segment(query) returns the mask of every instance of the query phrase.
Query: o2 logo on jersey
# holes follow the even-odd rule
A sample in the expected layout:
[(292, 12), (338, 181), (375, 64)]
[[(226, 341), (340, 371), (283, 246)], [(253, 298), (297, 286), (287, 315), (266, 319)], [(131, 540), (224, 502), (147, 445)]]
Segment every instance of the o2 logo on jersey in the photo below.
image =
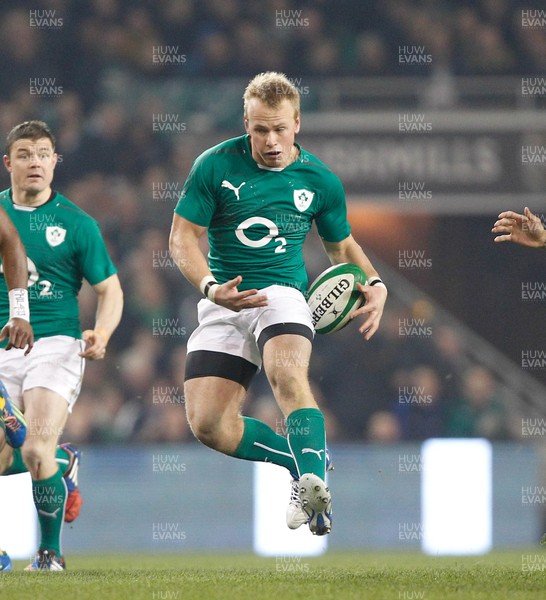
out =
[[(54, 293), (51, 289), (53, 284), (49, 280), (41, 279), (34, 261), (27, 256), (28, 282), (27, 286), (29, 291), (29, 295), (31, 298), (33, 294), (43, 298), (44, 297), (51, 297), (55, 296), (56, 299), (62, 298), (63, 293), (62, 291)], [(34, 286), (37, 285), (41, 290), (36, 294)], [(4, 274), (3, 264), (0, 264), (0, 273)]]
[[(258, 248), (266, 246), (271, 241), (279, 245), (275, 249), (274, 253), (279, 253), (286, 252), (286, 239), (283, 237), (279, 237), (279, 230), (276, 224), (272, 221), (266, 218), (260, 217), (250, 217), (239, 224), (235, 231), (236, 236), (243, 245), (254, 248)], [(268, 233), (262, 237), (256, 240), (250, 239), (244, 231), (255, 225), (263, 225), (268, 229)]]
[[(53, 297), (55, 293), (51, 292), (52, 284), (49, 280), (40, 279), (40, 275), (37, 271), (37, 268), (34, 262), (28, 257), (27, 258), (29, 276), (28, 284), (29, 292), (29, 296), (35, 293), (33, 286), (35, 285), (40, 288), (38, 295), (40, 297)], [(56, 297), (62, 298), (62, 292), (55, 294)]]

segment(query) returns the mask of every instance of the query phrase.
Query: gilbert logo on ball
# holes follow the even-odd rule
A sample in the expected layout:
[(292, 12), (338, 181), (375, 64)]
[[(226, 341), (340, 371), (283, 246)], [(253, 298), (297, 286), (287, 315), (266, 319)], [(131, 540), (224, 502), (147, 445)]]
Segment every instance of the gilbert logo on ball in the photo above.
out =
[(320, 274), (310, 286), (307, 296), (307, 301), (311, 310), (313, 323), (316, 332), (320, 334), (326, 334), (338, 331), (348, 324), (350, 314), (364, 303), (365, 299), (357, 287), (357, 283), (366, 284), (367, 278), (363, 270), (357, 265), (350, 263), (342, 263), (331, 267)]

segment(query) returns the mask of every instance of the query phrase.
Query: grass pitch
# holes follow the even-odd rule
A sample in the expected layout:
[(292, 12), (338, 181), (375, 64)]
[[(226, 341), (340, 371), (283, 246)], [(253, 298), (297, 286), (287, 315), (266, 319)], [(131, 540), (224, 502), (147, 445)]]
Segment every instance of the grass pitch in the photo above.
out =
[(0, 575), (0, 599), (5, 600), (180, 600), (191, 599), (216, 600), (324, 600), (328, 599), (351, 600), (483, 600), (538, 600), (546, 597), (546, 553), (539, 548), (521, 552), (495, 553), (480, 557), (430, 557), (415, 553), (330, 553), (320, 558), (294, 557), (261, 558), (245, 555), (139, 555), (67, 556), (68, 571), (64, 573), (32, 573), (21, 571), (26, 563), (16, 562), (14, 572)]

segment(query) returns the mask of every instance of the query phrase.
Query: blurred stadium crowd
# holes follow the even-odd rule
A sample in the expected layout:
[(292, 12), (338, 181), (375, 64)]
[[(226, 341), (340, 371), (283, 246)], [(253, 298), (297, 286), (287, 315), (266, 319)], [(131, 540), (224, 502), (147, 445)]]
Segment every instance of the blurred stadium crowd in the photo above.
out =
[[(183, 370), (187, 337), (195, 325), (197, 292), (183, 280), (168, 256), (168, 235), (174, 205), (194, 157), (206, 146), (242, 132), (240, 99), (245, 82), (257, 72), (278, 69), (293, 78), (332, 76), (428, 76), (439, 67), (454, 75), (535, 75), (546, 72), (546, 31), (540, 28), (521, 30), (522, 9), (539, 9), (541, 3), (480, 0), (474, 2), (389, 0), (314, 0), (306, 3), (283, 0), (90, 0), (84, 3), (67, 0), (11, 1), (1, 8), (0, 119), (3, 136), (17, 123), (30, 118), (46, 119), (56, 134), (60, 158), (53, 186), (98, 219), (125, 288), (126, 312), (104, 362), (89, 364), (81, 396), (64, 435), (75, 442), (176, 441), (191, 439), (183, 409)], [(416, 440), (438, 435), (483, 436), (498, 440), (519, 437), (501, 388), (484, 368), (461, 365), (458, 334), (452, 328), (437, 327), (434, 336), (411, 338), (398, 335), (398, 308), (392, 304), (374, 341), (367, 346), (349, 329), (316, 344), (311, 376), (327, 412), (330, 439), (383, 441)], [(223, 97), (207, 97), (207, 83), (237, 77), (234, 116), (227, 112), (224, 126), (211, 133), (211, 113), (223, 111)], [(248, 411), (282, 429), (282, 422), (262, 376), (252, 388)], [(399, 60), (401, 46), (435, 58), (409, 71)], [(84, 287), (81, 297), (83, 325), (92, 323), (92, 297)], [(178, 134), (161, 125), (170, 119)]]

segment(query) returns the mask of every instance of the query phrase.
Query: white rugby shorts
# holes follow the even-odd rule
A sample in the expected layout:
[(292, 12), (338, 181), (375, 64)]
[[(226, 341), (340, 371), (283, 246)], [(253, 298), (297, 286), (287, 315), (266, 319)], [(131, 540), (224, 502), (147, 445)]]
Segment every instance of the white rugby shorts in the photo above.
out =
[[(225, 353), (243, 358), (261, 369), (262, 359), (258, 342), (262, 333), (268, 328), (276, 325), (295, 324), (302, 326), (306, 336), (312, 339), (314, 334), (311, 312), (303, 294), (297, 289), (279, 285), (273, 285), (259, 290), (258, 294), (267, 296), (268, 306), (246, 309), (236, 312), (215, 304), (207, 299), (201, 300), (198, 304), (198, 326), (190, 336), (187, 346), (188, 353), (193, 351), (204, 350)], [(279, 334), (284, 333), (280, 327)]]
[(42, 387), (56, 392), (66, 400), (70, 412), (79, 395), (83, 378), (85, 365), (85, 359), (79, 356), (86, 346), (83, 340), (63, 335), (57, 335), (36, 340), (33, 348), (27, 356), (23, 355), (26, 350), (13, 348), (9, 350), (0, 349), (0, 378), (3, 382), (13, 403), (24, 411), (23, 398), (24, 392), (33, 388)]

